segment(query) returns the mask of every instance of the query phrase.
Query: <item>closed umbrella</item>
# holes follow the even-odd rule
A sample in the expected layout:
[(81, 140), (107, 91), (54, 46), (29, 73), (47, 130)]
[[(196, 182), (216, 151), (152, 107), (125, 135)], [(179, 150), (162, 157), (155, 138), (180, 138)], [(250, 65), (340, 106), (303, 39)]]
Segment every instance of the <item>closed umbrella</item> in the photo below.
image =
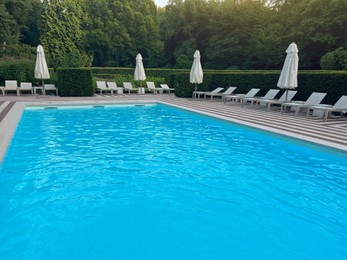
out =
[[(194, 59), (190, 73), (190, 83), (195, 84), (195, 93), (197, 90), (197, 84), (201, 84), (203, 81), (203, 72), (200, 60), (200, 54), (199, 50), (196, 50), (193, 57), (194, 57)], [(195, 95), (194, 96), (195, 98)]]
[(289, 45), (289, 46), (286, 51), (287, 55), (284, 64), (278, 81), (277, 86), (282, 89), (286, 89), (286, 96), (285, 101), (287, 101), (288, 88), (289, 89), (293, 89), (297, 87), (298, 83), (297, 84), (298, 65), (299, 59), (298, 54), (298, 50), (297, 46), (294, 42)]
[(35, 65), (34, 75), (36, 79), (41, 79), (42, 83), (43, 91), (44, 93), (44, 85), (43, 80), (45, 79), (49, 79), (50, 77), (50, 76), (46, 61), (43, 47), (40, 45), (38, 45), (37, 50), (36, 64)]
[[(134, 75), (134, 79), (137, 81), (141, 81), (145, 80), (146, 78), (144, 67), (142, 60), (143, 60), (141, 54), (137, 54), (136, 59), (136, 65)], [(141, 88), (142, 86), (142, 82), (140, 84)]]

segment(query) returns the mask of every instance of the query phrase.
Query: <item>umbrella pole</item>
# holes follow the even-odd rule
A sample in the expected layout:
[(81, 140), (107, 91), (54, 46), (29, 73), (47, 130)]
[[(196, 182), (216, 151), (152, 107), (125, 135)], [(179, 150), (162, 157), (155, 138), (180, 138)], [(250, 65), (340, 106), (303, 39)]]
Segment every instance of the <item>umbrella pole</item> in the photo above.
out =
[(286, 90), (285, 103), (287, 102), (288, 92), (288, 87)]
[(45, 95), (45, 92), (44, 81), (45, 80), (41, 79), (42, 89), (43, 94)]
[(196, 94), (197, 88), (197, 84), (195, 83), (194, 97), (195, 100), (196, 98)]

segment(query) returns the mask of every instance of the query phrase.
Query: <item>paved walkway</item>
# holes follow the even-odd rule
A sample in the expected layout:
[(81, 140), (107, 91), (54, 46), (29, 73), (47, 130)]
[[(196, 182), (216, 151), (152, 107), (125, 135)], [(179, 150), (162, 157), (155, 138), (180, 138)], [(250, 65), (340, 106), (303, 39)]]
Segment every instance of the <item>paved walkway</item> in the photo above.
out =
[(20, 118), (23, 110), (28, 105), (53, 105), (76, 104), (91, 104), (153, 102), (159, 102), (201, 113), (234, 122), (287, 136), (293, 137), (313, 143), (321, 144), (341, 150), (347, 153), (347, 118), (341, 118), (331, 119), (324, 123), (322, 119), (309, 117), (308, 120), (305, 115), (294, 116), (294, 113), (286, 113), (282, 114), (278, 111), (268, 111), (262, 108), (256, 109), (248, 105), (242, 107), (238, 104), (229, 103), (225, 104), (219, 100), (195, 100), (183, 98), (178, 98), (173, 95), (156, 95), (152, 94), (140, 95), (133, 94), (129, 95), (120, 95), (112, 97), (96, 95), (93, 97), (71, 97), (41, 96), (22, 95), (24, 96), (10, 96), (0, 97), (0, 163), (5, 152)]

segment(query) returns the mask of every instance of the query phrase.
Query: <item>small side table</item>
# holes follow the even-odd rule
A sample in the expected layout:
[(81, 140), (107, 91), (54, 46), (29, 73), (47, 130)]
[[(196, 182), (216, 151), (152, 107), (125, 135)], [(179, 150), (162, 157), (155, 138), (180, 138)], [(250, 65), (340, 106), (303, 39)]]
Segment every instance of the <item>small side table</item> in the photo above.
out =
[(44, 87), (34, 87), (34, 95), (37, 95), (37, 90), (40, 90), (42, 95), (44, 95), (45, 94), (43, 88)]
[(139, 89), (138, 87), (138, 95), (144, 95), (145, 93), (145, 88), (144, 87), (140, 87)]
[(200, 100), (201, 96), (202, 95), (203, 95), (207, 92), (201, 91), (194, 91), (193, 94), (193, 99), (197, 99)]

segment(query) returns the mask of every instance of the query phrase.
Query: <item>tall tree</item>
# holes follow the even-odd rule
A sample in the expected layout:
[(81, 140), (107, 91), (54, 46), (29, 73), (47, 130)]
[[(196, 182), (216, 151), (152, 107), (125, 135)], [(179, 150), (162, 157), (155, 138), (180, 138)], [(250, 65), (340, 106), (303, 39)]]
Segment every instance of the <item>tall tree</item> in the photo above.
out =
[(135, 62), (135, 57), (138, 51), (141, 53), (147, 66), (156, 66), (162, 49), (162, 44), (159, 38), (159, 23), (155, 6), (151, 0), (101, 0), (97, 1), (89, 0), (83, 7), (85, 12), (89, 14), (86, 30), (87, 36), (87, 44), (88, 50), (94, 54), (94, 58), (93, 65), (100, 66), (132, 66)]
[(26, 44), (33, 45), (37, 45), (39, 42), (39, 34), (38, 27), (41, 15), (42, 15), (42, 10), (43, 5), (40, 0), (5, 0), (5, 5), (8, 12), (16, 22), (17, 25), (20, 32), (20, 42)]
[(192, 60), (195, 49), (199, 49), (202, 54), (202, 62), (205, 58), (204, 54), (209, 36), (208, 32), (212, 14), (217, 5), (216, 1), (210, 1), (209, 3), (203, 0), (171, 0), (167, 6), (165, 13), (161, 18), (161, 32), (162, 38), (165, 43), (165, 59), (167, 63), (178, 68), (187, 68), (191, 66)]
[(5, 49), (7, 45), (11, 44), (9, 45), (18, 44), (19, 42), (19, 29), (17, 24), (14, 18), (10, 14), (6, 8), (4, 0), (0, 0), (0, 25), (1, 23), (0, 30), (0, 49)]
[(266, 16), (262, 14), (266, 11), (266, 7), (260, 1), (256, 2), (251, 0), (225, 0), (221, 5), (219, 9), (215, 14), (210, 25), (212, 31), (207, 52), (208, 61), (208, 66), (212, 68), (224, 69), (229, 68), (246, 69), (249, 65), (249, 60), (253, 50), (250, 48), (253, 35), (258, 29), (260, 30)]
[(297, 41), (300, 53), (300, 67), (307, 69), (319, 69), (319, 60), (324, 54), (337, 48), (344, 46), (347, 42), (347, 36), (346, 32), (347, 24), (347, 15), (346, 17), (347, 4), (347, 0), (333, 0), (329, 1), (319, 0), (286, 0), (281, 6), (279, 10), (285, 29), (288, 33), (283, 37), (289, 40), (286, 42)]
[(85, 51), (84, 32), (82, 29), (83, 19), (83, 12), (78, 0), (50, 0), (43, 14), (42, 20), (41, 37), (41, 41), (48, 55), (49, 59), (50, 65), (54, 67), (65, 66), (86, 66), (90, 65), (90, 59)]

